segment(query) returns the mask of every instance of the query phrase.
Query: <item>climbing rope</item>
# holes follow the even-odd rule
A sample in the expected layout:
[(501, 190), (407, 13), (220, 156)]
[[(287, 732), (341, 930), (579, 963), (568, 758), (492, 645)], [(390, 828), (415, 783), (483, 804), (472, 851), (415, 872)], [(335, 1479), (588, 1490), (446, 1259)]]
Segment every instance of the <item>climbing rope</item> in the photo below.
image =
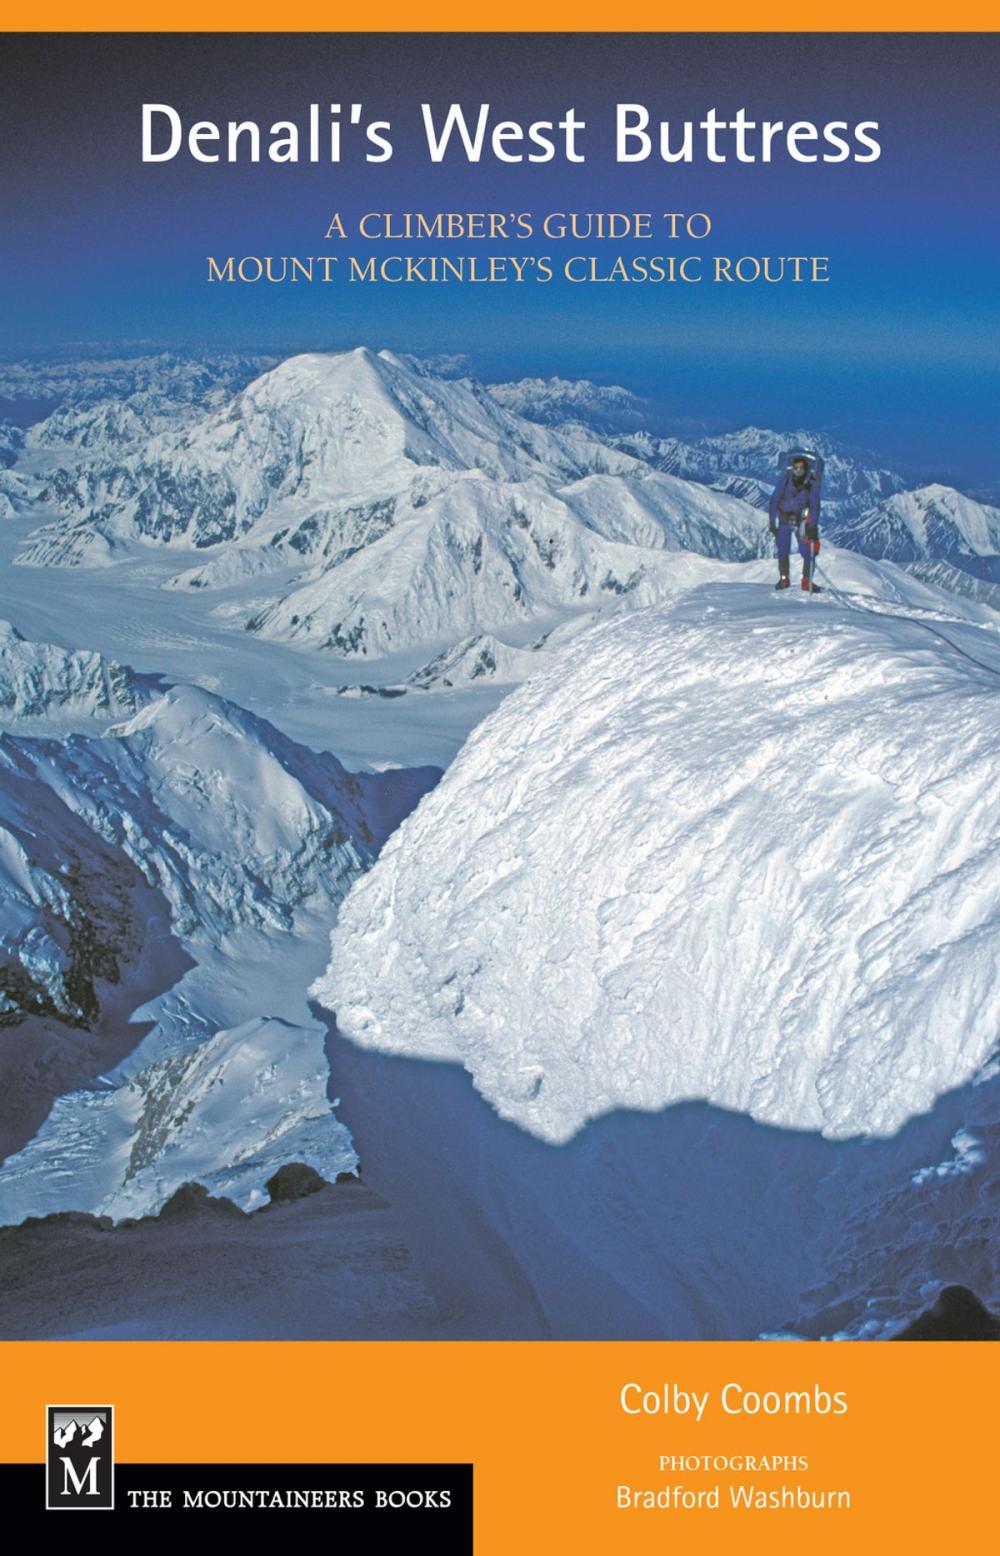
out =
[(859, 600), (845, 595), (834, 585), (814, 555), (812, 573), (819, 573), (830, 593), (849, 609), (859, 610), (873, 617), (890, 619), (922, 628), (938, 638), (969, 662), (995, 676), (1000, 676), (1000, 668), (979, 659), (951, 639), (940, 628), (923, 619), (890, 611), (872, 609)]

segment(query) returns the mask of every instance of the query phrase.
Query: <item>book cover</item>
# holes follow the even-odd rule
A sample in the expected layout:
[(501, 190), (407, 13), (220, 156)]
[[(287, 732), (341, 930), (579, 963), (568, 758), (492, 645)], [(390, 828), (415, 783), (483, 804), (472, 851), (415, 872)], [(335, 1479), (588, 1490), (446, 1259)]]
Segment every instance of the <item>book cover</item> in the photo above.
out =
[(0, 1350), (6, 1382), (0, 1475), (19, 1512), (313, 1514), (336, 1536), (430, 1541), (437, 1550), (830, 1550), (973, 1538), (987, 1510), (988, 1407), (1000, 1333), (1000, 872), (997, 865), (1000, 636), (995, 32), (793, 31), (590, 31), (584, 17), (503, 18), (504, 31), (341, 30), (143, 31), (113, 11), (3, 41), (0, 385)]

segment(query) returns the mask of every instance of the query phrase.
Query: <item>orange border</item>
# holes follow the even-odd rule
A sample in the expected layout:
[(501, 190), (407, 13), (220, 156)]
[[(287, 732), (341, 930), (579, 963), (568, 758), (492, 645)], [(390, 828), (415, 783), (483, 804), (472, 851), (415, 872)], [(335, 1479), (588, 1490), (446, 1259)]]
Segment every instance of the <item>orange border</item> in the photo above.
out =
[[(478, 1556), (574, 1552), (733, 1552), (770, 1556), (854, 1552), (950, 1550), (974, 1543), (995, 1525), (993, 1419), (999, 1351), (975, 1345), (557, 1344), (485, 1343), (119, 1343), (0, 1343), (0, 1462), (40, 1460), (45, 1401), (101, 1397), (115, 1403), (121, 1460), (473, 1460)], [(8, 31), (261, 32), (373, 32), (408, 31), (621, 32), (621, 15), (586, 0), (546, 5), (509, 0), (501, 15), (485, 17), (466, 4), (440, 0), (429, 13), (384, 0), (373, 17), (301, 0), (293, 19), (256, 0), (212, 6), (177, 0), (166, 18), (121, 0), (89, 3), (44, 4), (6, 25)], [(804, 1481), (851, 1487), (857, 1496), (852, 1514), (673, 1515), (615, 1513), (609, 1495), (616, 1482), (699, 1484), (697, 1475), (661, 1476), (655, 1466), (658, 1453), (708, 1450), (806, 1453), (817, 1467)], [(946, 17), (922, 0), (843, 1), (834, 16), (789, 0), (758, 8), (722, 0), (707, 18), (671, 13), (661, 0), (632, 0), (629, 31), (684, 32), (996, 32), (996, 6), (967, 0)], [(851, 1392), (849, 1417), (747, 1424), (716, 1417), (711, 1427), (623, 1417), (615, 1399), (628, 1377), (718, 1389), (730, 1377), (764, 1389), (823, 1385)]]
[(158, 7), (138, 9), (132, 0), (49, 0), (4, 23), (6, 31), (265, 32), (603, 32), (878, 32), (995, 32), (997, 20), (995, 0), (960, 0), (947, 14), (926, 0), (841, 0), (833, 14), (821, 5), (807, 6), (803, 0), (770, 0), (765, 6), (722, 0), (710, 7), (669, 6), (661, 0), (634, 0), (626, 13), (593, 0), (510, 0), (490, 16), (463, 0), (435, 0), (421, 9), (406, 0), (382, 0), (376, 7), (335, 7), (318, 0), (300, 0), (293, 13), (260, 0), (219, 0), (209, 8), (200, 0), (176, 0), (164, 14)]
[[(557, 1556), (560, 1552), (703, 1556), (838, 1556), (899, 1551), (906, 1556), (971, 1548), (995, 1528), (995, 1399), (1000, 1347), (981, 1344), (686, 1342), (682, 1343), (526, 1342), (154, 1343), (115, 1341), (1, 1346), (0, 1461), (41, 1462), (45, 1403), (99, 1398), (116, 1406), (116, 1443), (119, 1462), (470, 1462), (474, 1464), (476, 1556)], [(750, 1390), (845, 1391), (848, 1413), (744, 1417), (724, 1414), (719, 1395), (731, 1380)], [(732, 1511), (727, 1486), (747, 1482), (850, 1490), (851, 1509)], [(616, 1486), (713, 1486), (721, 1491), (718, 1511), (618, 1511)], [(671, 1384), (712, 1395), (700, 1424), (689, 1414), (625, 1416), (620, 1405), (621, 1386), (634, 1379), (655, 1391)], [(805, 1472), (753, 1474), (660, 1468), (659, 1455), (801, 1455), (810, 1461)], [(334, 1521), (330, 1533), (339, 1543), (350, 1531)]]

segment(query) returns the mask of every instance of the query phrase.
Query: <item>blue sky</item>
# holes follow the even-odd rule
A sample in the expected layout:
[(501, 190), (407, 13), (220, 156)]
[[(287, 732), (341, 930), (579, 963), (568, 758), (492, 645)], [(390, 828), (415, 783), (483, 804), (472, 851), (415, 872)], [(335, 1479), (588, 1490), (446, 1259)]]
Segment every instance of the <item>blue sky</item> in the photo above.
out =
[[(647, 37), (203, 36), (7, 37), (1, 70), (3, 350), (11, 353), (86, 341), (333, 348), (356, 344), (466, 353), (483, 376), (562, 372), (624, 382), (653, 395), (673, 422), (710, 426), (807, 423), (871, 446), (885, 457), (970, 483), (998, 479), (997, 271), (1000, 219), (995, 177), (1000, 149), (995, 100), (1000, 44), (997, 37), (666, 35)], [(608, 286), (209, 287), (204, 280), (206, 254), (321, 254), (329, 214), (384, 210), (707, 210), (713, 217), (712, 253), (829, 255), (831, 282), (826, 287)], [(186, 156), (166, 165), (142, 165), (138, 149), (141, 102), (171, 102), (185, 119), (301, 118), (310, 102), (352, 101), (393, 122), (396, 153), (388, 164), (198, 166)], [(752, 118), (878, 120), (883, 153), (875, 164), (809, 165), (614, 163), (612, 117), (616, 101), (638, 101), (672, 122), (745, 108)], [(556, 117), (572, 104), (587, 123), (585, 165), (430, 164), (419, 128), (419, 103), (489, 102), (510, 118)], [(602, 253), (652, 245), (579, 245)]]

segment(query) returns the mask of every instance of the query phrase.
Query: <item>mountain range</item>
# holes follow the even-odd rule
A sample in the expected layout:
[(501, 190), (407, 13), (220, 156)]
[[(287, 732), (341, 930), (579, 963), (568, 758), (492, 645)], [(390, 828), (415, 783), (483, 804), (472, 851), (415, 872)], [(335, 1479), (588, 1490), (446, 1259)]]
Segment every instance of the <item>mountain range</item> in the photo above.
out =
[(907, 488), (902, 475), (845, 453), (821, 435), (754, 428), (688, 442), (642, 430), (609, 430), (609, 418), (649, 413), (629, 391), (582, 381), (536, 380), (488, 387), (467, 378), (443, 377), (388, 350), (291, 357), (231, 391), (253, 365), (242, 358), (202, 375), (167, 360), (169, 391), (133, 368), (139, 386), (118, 400), (83, 396), (30, 429), (13, 467), (0, 476), (0, 503), (50, 517), (27, 532), (15, 560), (24, 567), (105, 567), (155, 554), (179, 564), (161, 580), (165, 588), (217, 595), (218, 616), (236, 629), (350, 660), (412, 655), (406, 673), (431, 684), (426, 668), (444, 656), (455, 660), (484, 632), (497, 646), (479, 665), (482, 676), (518, 674), (532, 645), (561, 625), (666, 599), (676, 593), (679, 553), (742, 563), (770, 553), (764, 509), (784, 450), (807, 443), (825, 456), (823, 523), (825, 536), (864, 555), (918, 568), (937, 562), (989, 584), (1000, 575), (1000, 511), (944, 486)]

